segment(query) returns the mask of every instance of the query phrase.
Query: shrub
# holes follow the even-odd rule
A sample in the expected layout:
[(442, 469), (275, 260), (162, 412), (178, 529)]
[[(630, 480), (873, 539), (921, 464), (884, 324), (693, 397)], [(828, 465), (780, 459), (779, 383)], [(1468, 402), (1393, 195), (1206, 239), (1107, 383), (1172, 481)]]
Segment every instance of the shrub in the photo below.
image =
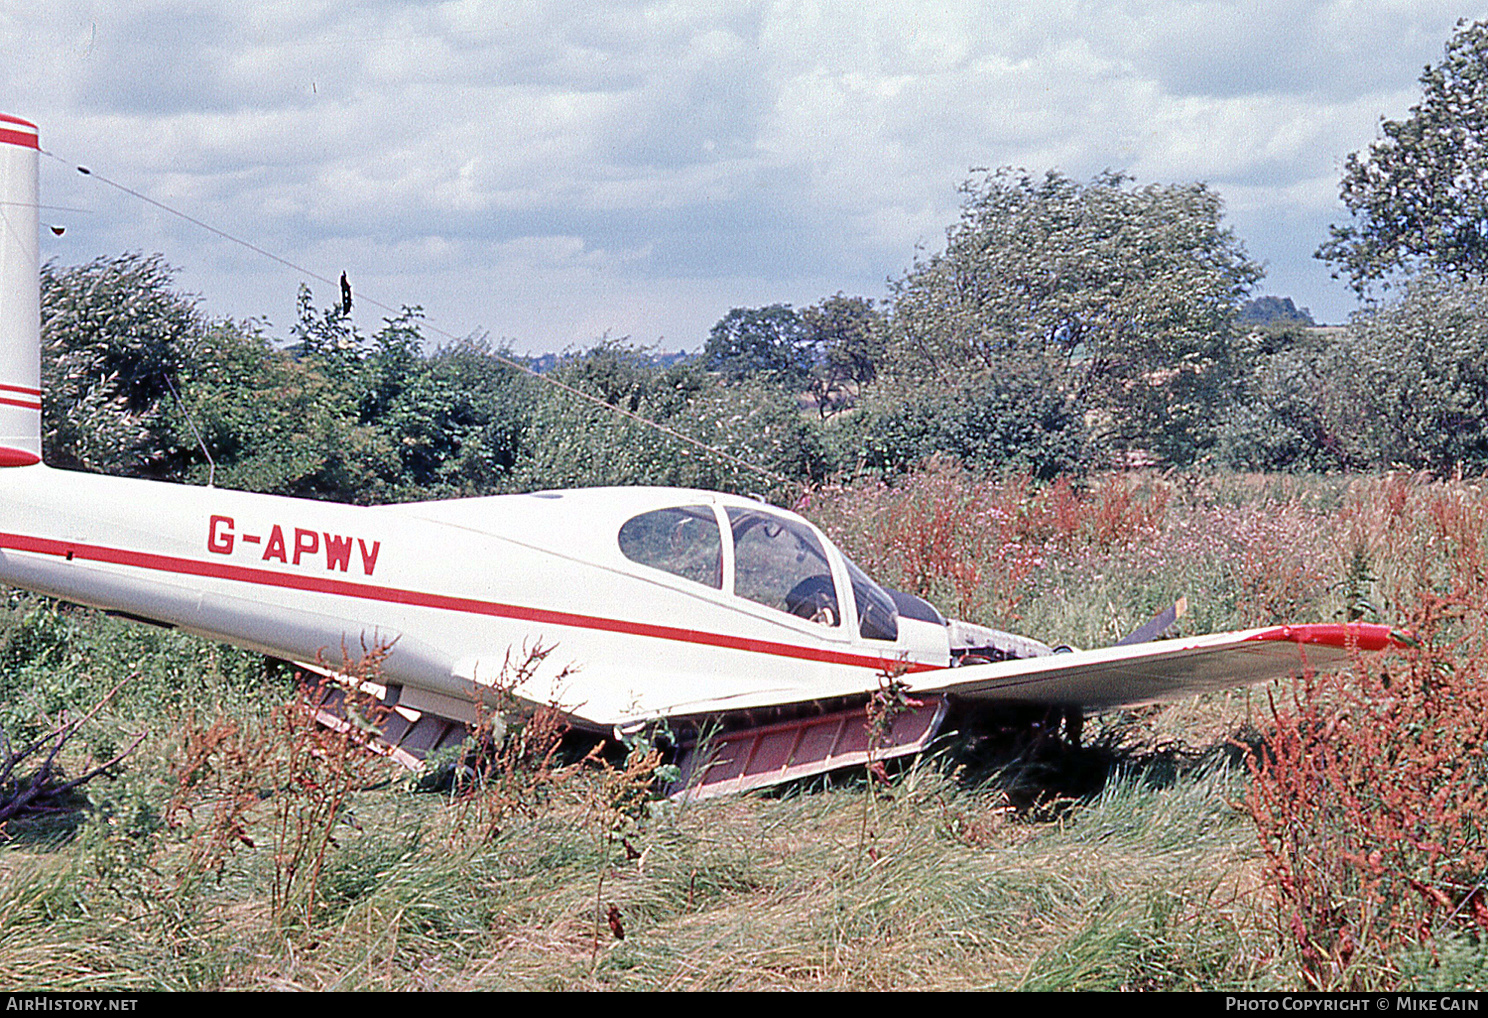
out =
[[(568, 392), (549, 387), (539, 396), (528, 423), (527, 442), (513, 474), (513, 490), (628, 484), (655, 484), (749, 492), (783, 486), (781, 479), (803, 479), (824, 472), (816, 436), (788, 393), (774, 386), (748, 381), (726, 386), (708, 374), (696, 359), (660, 368), (642, 351), (610, 341), (566, 361), (553, 371), (557, 380), (623, 411), (650, 420), (694, 441), (689, 442)], [(726, 455), (718, 456), (692, 442), (699, 442)]]
[(1046, 480), (1060, 475), (1085, 473), (1093, 464), (1097, 451), (1079, 406), (1068, 394), (1047, 380), (1028, 374), (993, 375), (953, 390), (923, 389), (904, 395), (880, 394), (857, 415), (842, 424), (836, 436), (837, 460), (841, 468), (902, 472), (937, 453), (974, 467), (994, 470), (1017, 469)]
[(1347, 462), (1346, 436), (1340, 433), (1340, 424), (1329, 410), (1337, 401), (1332, 394), (1349, 383), (1349, 378), (1338, 371), (1342, 361), (1333, 348), (1320, 343), (1310, 343), (1263, 354), (1249, 383), (1247, 396), (1238, 402), (1219, 431), (1216, 456), (1231, 468), (1246, 470), (1322, 470), (1342, 468)]

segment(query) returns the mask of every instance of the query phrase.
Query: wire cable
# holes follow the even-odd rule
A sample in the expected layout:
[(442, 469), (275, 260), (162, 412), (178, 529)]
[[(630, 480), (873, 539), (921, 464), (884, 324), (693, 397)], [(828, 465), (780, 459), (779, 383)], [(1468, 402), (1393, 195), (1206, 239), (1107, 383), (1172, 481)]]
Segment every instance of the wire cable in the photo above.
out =
[[(604, 400), (542, 373), (524, 363), (491, 351), (488, 355), (500, 363), (577, 397), (702, 450), (722, 460), (782, 484), (790, 484), (791, 480), (767, 468), (749, 462), (658, 422)], [(64, 165), (74, 166), (78, 173), (113, 188), (281, 265), (335, 289), (339, 283), (242, 238), (238, 237), (81, 165), (70, 162), (45, 149), (39, 149), (41, 153)], [(401, 315), (405, 309), (396, 308), (359, 292), (358, 299), (393, 316)], [(429, 331), (450, 342), (457, 342), (462, 338), (446, 331), (425, 318), (424, 322)]]

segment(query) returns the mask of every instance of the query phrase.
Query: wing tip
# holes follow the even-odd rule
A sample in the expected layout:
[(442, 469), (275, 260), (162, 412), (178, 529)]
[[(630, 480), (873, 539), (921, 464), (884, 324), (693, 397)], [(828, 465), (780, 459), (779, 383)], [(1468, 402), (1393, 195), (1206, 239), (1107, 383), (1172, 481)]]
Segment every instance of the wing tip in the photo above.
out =
[(1403, 647), (1408, 645), (1386, 625), (1363, 623), (1320, 623), (1316, 624), (1284, 625), (1261, 630), (1248, 639), (1256, 641), (1282, 641), (1374, 652), (1393, 646)]

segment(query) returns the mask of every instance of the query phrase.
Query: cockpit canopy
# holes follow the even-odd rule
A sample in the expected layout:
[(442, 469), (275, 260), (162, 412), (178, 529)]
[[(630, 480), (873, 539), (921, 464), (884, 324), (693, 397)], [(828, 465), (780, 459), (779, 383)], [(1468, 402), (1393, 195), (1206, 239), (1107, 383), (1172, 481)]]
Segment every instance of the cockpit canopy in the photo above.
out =
[(710, 506), (693, 506), (655, 510), (633, 517), (622, 526), (619, 533), (619, 547), (626, 558), (643, 565), (662, 570), (717, 589), (722, 589), (722, 546), (718, 524)]
[[(732, 592), (735, 596), (835, 629), (844, 623), (831, 557), (821, 539), (807, 524), (759, 508), (727, 506), (720, 515), (711, 505), (694, 505), (653, 510), (630, 518), (619, 530), (619, 549), (630, 560), (718, 590), (723, 590), (725, 534), (733, 558)], [(846, 557), (842, 557), (862, 638), (895, 642), (898, 637), (898, 613), (893, 598)]]

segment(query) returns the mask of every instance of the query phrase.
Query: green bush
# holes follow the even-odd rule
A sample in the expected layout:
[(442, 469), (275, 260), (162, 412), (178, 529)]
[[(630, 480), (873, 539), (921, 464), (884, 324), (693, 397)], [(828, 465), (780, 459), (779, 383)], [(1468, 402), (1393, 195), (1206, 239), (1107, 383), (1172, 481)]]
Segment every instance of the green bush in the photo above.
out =
[(1334, 385), (1331, 412), (1353, 464), (1381, 468), (1403, 466), (1447, 473), (1459, 466), (1474, 473), (1488, 468), (1488, 282), (1457, 283), (1438, 276), (1424, 275), (1410, 282), (1401, 298), (1354, 320), (1330, 364)]
[(858, 412), (834, 430), (835, 460), (841, 469), (867, 468), (875, 471), (902, 472), (935, 454), (950, 456), (967, 465), (993, 469), (1015, 468), (1045, 479), (1068, 474), (1081, 475), (1095, 464), (1099, 451), (1077, 403), (1054, 386), (1029, 374), (992, 375), (953, 390), (921, 389), (904, 396), (877, 394)]
[(168, 380), (176, 374), (191, 342), (204, 328), (196, 298), (171, 290), (173, 272), (160, 255), (125, 254), (114, 258), (99, 258), (83, 266), (44, 265), (40, 275), (44, 445), (48, 463), (69, 468), (159, 476), (169, 447), (162, 407), (170, 401)]
[(1331, 345), (1319, 341), (1300, 347), (1287, 347), (1259, 357), (1259, 364), (1250, 379), (1246, 396), (1237, 403), (1219, 431), (1216, 453), (1218, 460), (1233, 469), (1266, 471), (1324, 470), (1342, 468), (1348, 461), (1347, 439), (1330, 409), (1337, 401), (1331, 394), (1341, 384), (1348, 384), (1335, 373), (1339, 360)]
[(522, 456), (514, 471), (512, 490), (618, 484), (657, 484), (748, 492), (769, 490), (822, 473), (825, 465), (818, 437), (788, 392), (766, 382), (746, 381), (728, 385), (704, 370), (700, 361), (690, 360), (666, 367), (656, 365), (645, 353), (610, 341), (562, 363), (553, 376), (566, 385), (725, 454), (721, 456), (562, 389), (546, 388), (538, 394), (528, 426)]

